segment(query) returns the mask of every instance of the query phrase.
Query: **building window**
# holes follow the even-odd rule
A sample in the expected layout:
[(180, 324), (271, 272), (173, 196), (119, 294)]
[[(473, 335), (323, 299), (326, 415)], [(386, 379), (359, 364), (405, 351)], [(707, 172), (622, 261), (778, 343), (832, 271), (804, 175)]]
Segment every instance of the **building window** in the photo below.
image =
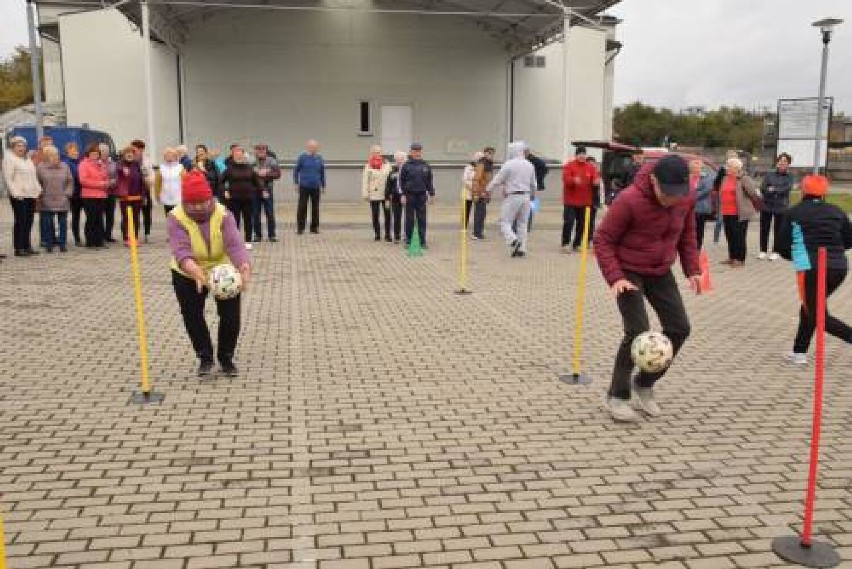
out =
[(358, 136), (372, 136), (372, 112), (371, 103), (368, 101), (359, 101), (359, 123)]
[(546, 68), (546, 57), (544, 56), (529, 55), (524, 57), (524, 68)]
[(536, 68), (545, 68), (546, 66), (546, 57), (544, 56), (536, 56), (535, 60), (535, 64)]
[(531, 56), (525, 56), (524, 59), (524, 67), (527, 68), (531, 68), (535, 67), (535, 56), (529, 55)]

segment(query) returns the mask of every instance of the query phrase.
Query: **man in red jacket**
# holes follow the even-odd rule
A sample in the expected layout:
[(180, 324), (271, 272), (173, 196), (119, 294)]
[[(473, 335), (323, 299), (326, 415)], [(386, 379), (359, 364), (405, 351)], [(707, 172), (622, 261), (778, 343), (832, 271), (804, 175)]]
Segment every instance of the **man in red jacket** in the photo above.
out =
[(700, 274), (694, 211), (696, 196), (689, 188), (689, 170), (686, 160), (676, 155), (669, 155), (654, 163), (645, 164), (636, 175), (633, 185), (624, 190), (612, 204), (595, 237), (595, 247), (599, 266), (616, 299), (623, 319), (624, 335), (617, 354), (612, 381), (607, 400), (608, 409), (616, 421), (636, 421), (638, 416), (630, 405), (631, 392), (635, 391), (639, 406), (648, 416), (657, 416), (662, 412), (654, 399), (653, 386), (666, 372), (653, 374), (641, 372), (635, 377), (635, 390), (631, 384), (631, 376), (634, 366), (631, 355), (631, 346), (634, 338), (650, 328), (644, 301), (645, 296), (658, 316), (666, 336), (670, 339), (676, 355), (691, 332), (689, 320), (671, 267), (679, 254), (683, 270), (695, 292), (700, 293)]
[[(563, 208), (562, 249), (564, 253), (571, 253), (572, 229), (574, 233), (573, 240), (573, 251), (579, 251), (582, 243), (586, 208), (590, 208), (590, 216), (594, 211), (594, 192), (599, 190), (600, 176), (596, 167), (588, 161), (586, 148), (582, 146), (577, 146), (575, 152), (575, 159), (563, 165)], [(593, 216), (590, 221), (589, 238), (591, 240), (595, 230)]]

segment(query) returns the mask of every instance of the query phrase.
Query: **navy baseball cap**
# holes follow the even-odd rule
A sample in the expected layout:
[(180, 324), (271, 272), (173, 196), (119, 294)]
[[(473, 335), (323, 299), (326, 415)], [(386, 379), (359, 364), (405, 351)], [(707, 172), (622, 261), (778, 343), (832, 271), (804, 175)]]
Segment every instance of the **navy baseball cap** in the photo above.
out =
[(413, 151), (418, 151), (423, 149), (423, 145), (419, 142), (415, 142), (410, 145), (410, 150)]
[(662, 191), (665, 195), (673, 197), (681, 197), (689, 194), (689, 169), (686, 160), (679, 156), (672, 154), (664, 157), (657, 162), (654, 167), (653, 173), (660, 185)]

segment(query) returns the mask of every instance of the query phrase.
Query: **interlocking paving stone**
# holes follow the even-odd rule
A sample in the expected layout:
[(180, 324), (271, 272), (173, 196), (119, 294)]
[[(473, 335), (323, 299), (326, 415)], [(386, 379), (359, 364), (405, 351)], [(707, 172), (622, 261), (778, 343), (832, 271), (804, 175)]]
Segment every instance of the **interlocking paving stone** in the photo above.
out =
[[(128, 252), (123, 247), (7, 260), (0, 265), (0, 316), (3, 326), (0, 360), (0, 505), (4, 513), (9, 568), (185, 569), (207, 567), (357, 569), (420, 567), (455, 569), (671, 568), (704, 569), (791, 567), (770, 553), (771, 538), (801, 531), (814, 369), (786, 367), (777, 356), (790, 347), (798, 305), (790, 265), (749, 259), (745, 270), (723, 268), (724, 244), (709, 245), (716, 292), (696, 298), (683, 288), (694, 332), (658, 393), (665, 416), (628, 426), (612, 424), (601, 405), (621, 331), (618, 312), (592, 260), (586, 297), (582, 368), (594, 378), (591, 386), (569, 386), (556, 377), (570, 368), (579, 256), (558, 253), (560, 211), (548, 205), (535, 221), (528, 259), (509, 259), (492, 222), (488, 241), (471, 243), (471, 296), (456, 296), (457, 217), (446, 205), (435, 208), (431, 248), (422, 259), (409, 259), (399, 246), (372, 242), (368, 211), (358, 206), (328, 206), (330, 223), (320, 235), (294, 236), (290, 219), (283, 220), (280, 243), (254, 246), (255, 276), (243, 303), (243, 331), (237, 356), (241, 377), (200, 382), (170, 284), (162, 219), (156, 219), (153, 243), (140, 249), (152, 380), (167, 399), (150, 407), (127, 405), (140, 373)], [(847, 432), (852, 403), (848, 380), (852, 351), (831, 338), (827, 341), (825, 411), (815, 529), (852, 566), (852, 448)], [(830, 301), (836, 315), (852, 320), (852, 285), (845, 286)], [(0, 249), (8, 253), (11, 230), (9, 205), (0, 203)], [(215, 308), (207, 308), (215, 336)]]

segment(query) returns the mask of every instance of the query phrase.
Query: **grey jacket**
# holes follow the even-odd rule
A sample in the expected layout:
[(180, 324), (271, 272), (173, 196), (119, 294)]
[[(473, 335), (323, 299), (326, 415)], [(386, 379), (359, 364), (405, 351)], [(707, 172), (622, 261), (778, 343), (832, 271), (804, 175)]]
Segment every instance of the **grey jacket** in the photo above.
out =
[(525, 158), (524, 153), (526, 146), (523, 142), (514, 142), (509, 145), (508, 154), (508, 159), (503, 165), (488, 185), (487, 191), (492, 192), (495, 187), (505, 186), (507, 195), (524, 193), (533, 196), (537, 189), (538, 185), (534, 166)]
[(763, 211), (774, 213), (783, 213), (789, 208), (790, 196), (794, 183), (794, 176), (788, 171), (783, 174), (775, 170), (766, 174), (761, 184), (761, 191), (763, 195), (764, 203)]
[(761, 199), (761, 192), (752, 178), (748, 174), (743, 174), (738, 178), (737, 185), (737, 209), (740, 222), (753, 220), (758, 216), (758, 211), (751, 199)]
[(40, 209), (45, 212), (68, 212), (70, 204), (70, 198), (73, 194), (74, 186), (73, 176), (67, 164), (61, 162), (55, 165), (43, 162), (37, 166), (37, 177), (42, 189)]

